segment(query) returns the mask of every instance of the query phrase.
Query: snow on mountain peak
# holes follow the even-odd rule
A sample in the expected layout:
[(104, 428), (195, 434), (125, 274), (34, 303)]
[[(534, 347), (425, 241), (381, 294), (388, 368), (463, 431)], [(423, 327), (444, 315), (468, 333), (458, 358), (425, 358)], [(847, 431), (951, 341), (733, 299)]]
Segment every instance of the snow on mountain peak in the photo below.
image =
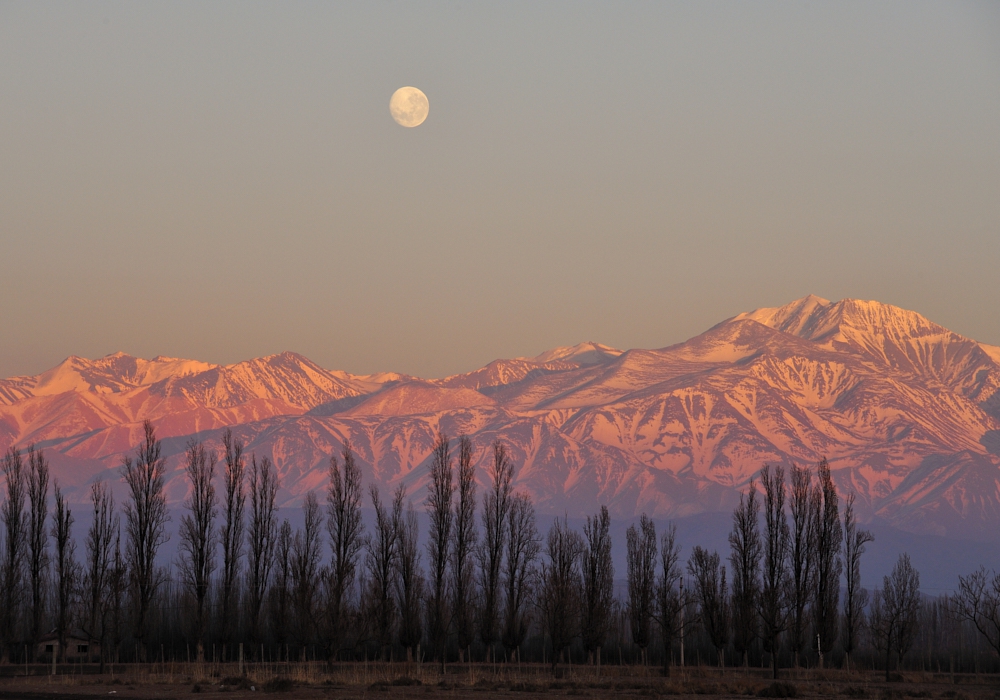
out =
[(834, 303), (813, 295), (809, 295), (781, 307), (759, 309), (732, 317), (729, 322), (747, 319), (754, 320), (777, 330), (827, 345), (838, 341), (845, 342), (857, 341), (860, 336), (885, 337), (896, 339), (946, 334), (950, 332), (915, 312), (879, 302), (847, 298)]
[(623, 351), (591, 341), (586, 341), (570, 347), (558, 347), (544, 352), (532, 358), (518, 358), (532, 361), (541, 364), (559, 361), (572, 362), (582, 366), (606, 363), (621, 355)]
[(69, 391), (80, 392), (117, 393), (137, 387), (153, 384), (168, 378), (186, 376), (203, 372), (216, 366), (205, 362), (160, 356), (150, 360), (134, 357), (122, 352), (116, 352), (95, 360), (71, 356), (55, 367), (34, 378), (32, 394), (38, 396), (55, 395)]
[(985, 353), (992, 358), (994, 362), (1000, 365), (1000, 346), (994, 346), (980, 343), (980, 346)]
[(780, 331), (803, 337), (811, 320), (816, 316), (818, 311), (828, 308), (832, 302), (812, 294), (780, 307), (761, 308), (735, 316), (729, 321), (753, 320)]

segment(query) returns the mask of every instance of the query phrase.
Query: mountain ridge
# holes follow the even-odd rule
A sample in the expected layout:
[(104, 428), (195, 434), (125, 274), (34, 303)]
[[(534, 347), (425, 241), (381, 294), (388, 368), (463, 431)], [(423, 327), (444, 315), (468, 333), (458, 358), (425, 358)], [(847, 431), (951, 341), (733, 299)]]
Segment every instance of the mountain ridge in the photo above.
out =
[(907, 531), (977, 539), (996, 538), (1000, 512), (1000, 349), (965, 338), (913, 312), (877, 302), (808, 296), (785, 305), (741, 313), (684, 342), (657, 349), (619, 350), (591, 342), (550, 350), (531, 358), (498, 359), (475, 371), (436, 380), (393, 373), (358, 375), (323, 368), (292, 351), (227, 365), (163, 357), (145, 360), (118, 353), (94, 360), (72, 357), (41, 375), (0, 380), (0, 448), (36, 443), (45, 449), (69, 495), (83, 501), (88, 483), (99, 478), (117, 478), (116, 466), (138, 438), (142, 420), (152, 420), (166, 448), (169, 498), (181, 502), (186, 492), (181, 466), (186, 441), (197, 438), (218, 451), (222, 431), (231, 427), (253, 453), (273, 459), (282, 480), (282, 502), (293, 503), (307, 490), (325, 487), (327, 459), (350, 439), (367, 480), (388, 488), (404, 483), (414, 499), (422, 498), (427, 462), (438, 430), (472, 438), (481, 483), (492, 440), (505, 440), (516, 464), (515, 486), (530, 493), (542, 511), (585, 515), (604, 503), (621, 516), (646, 511), (659, 517), (679, 517), (727, 509), (764, 462), (802, 465), (828, 458), (839, 490), (856, 493), (862, 518), (881, 518)]

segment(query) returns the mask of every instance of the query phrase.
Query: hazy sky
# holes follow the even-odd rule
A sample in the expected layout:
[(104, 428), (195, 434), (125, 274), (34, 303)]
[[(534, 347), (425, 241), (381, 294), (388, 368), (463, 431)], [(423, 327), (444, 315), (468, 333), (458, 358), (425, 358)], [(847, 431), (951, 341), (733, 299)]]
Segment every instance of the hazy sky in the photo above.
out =
[[(71, 354), (95, 357), (119, 350), (146, 357), (160, 354), (227, 363), (290, 349), (331, 368), (438, 376), (589, 339), (620, 347), (661, 347), (685, 339), (736, 313), (805, 296), (872, 298), (913, 309), (962, 334), (1000, 345), (1000, 2), (587, 3), (569, 2), (145, 3), (0, 3), (0, 376), (43, 371)], [(408, 130), (392, 122), (387, 101), (404, 84), (421, 88), (431, 101), (424, 125)]]

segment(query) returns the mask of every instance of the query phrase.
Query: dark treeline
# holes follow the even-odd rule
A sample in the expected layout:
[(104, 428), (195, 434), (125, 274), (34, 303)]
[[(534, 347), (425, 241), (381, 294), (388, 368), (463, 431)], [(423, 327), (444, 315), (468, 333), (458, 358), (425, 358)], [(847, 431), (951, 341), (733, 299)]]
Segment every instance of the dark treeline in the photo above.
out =
[[(729, 553), (693, 547), (685, 560), (673, 525), (660, 532), (645, 514), (627, 529), (624, 596), (616, 597), (609, 510), (604, 506), (577, 531), (558, 517), (542, 536), (530, 497), (512, 489), (514, 467), (503, 443), (494, 443), (483, 492), (477, 494), (472, 443), (439, 434), (431, 460), (426, 494), (382, 493), (374, 483), (365, 488), (349, 443), (329, 461), (330, 486), (322, 499), (312, 492), (304, 498), (302, 528), (278, 520), (276, 471), (268, 459), (245, 454), (242, 443), (227, 430), (221, 458), (197, 442), (188, 444), (185, 471), (190, 489), (179, 524), (179, 554), (168, 567), (157, 564), (169, 519), (164, 488), (165, 461), (151, 424), (145, 423), (143, 441), (121, 464), (125, 501), (117, 504), (106, 482), (91, 486), (92, 521), (86, 533), (73, 533), (74, 518), (41, 450), (11, 448), (3, 457), (2, 549), (0, 559), (0, 662), (36, 661), (41, 641), (85, 638), (100, 649), (100, 663), (160, 660), (329, 660), (525, 662), (659, 665), (667, 675), (673, 665), (769, 666), (776, 678), (781, 667), (816, 666), (894, 670), (997, 671), (1000, 652), (1000, 576), (984, 569), (960, 578), (956, 594), (927, 600), (919, 593), (919, 576), (904, 553), (882, 585), (869, 592), (860, 585), (863, 554), (873, 536), (857, 525), (853, 494), (841, 504), (825, 460), (814, 469), (765, 466), (743, 493), (732, 517)], [(411, 496), (424, 503), (430, 530), (422, 539)], [(360, 514), (366, 504), (374, 510), (374, 523), (367, 529)]]

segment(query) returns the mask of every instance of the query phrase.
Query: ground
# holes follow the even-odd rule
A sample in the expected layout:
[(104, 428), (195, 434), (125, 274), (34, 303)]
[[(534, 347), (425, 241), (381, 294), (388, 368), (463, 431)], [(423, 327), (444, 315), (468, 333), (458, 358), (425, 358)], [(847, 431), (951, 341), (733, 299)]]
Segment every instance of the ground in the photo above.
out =
[(542, 666), (450, 665), (443, 677), (436, 666), (397, 664), (343, 664), (332, 670), (322, 664), (305, 664), (248, 666), (242, 676), (238, 666), (168, 664), (118, 667), (115, 673), (42, 675), (39, 668), (29, 669), (40, 675), (11, 675), (15, 667), (7, 666), (0, 681), (0, 700), (89, 699), (100, 697), (148, 699), (189, 697), (193, 694), (208, 698), (258, 698), (263, 694), (293, 700), (312, 698), (344, 698), (400, 700), (444, 697), (459, 700), (493, 698), (549, 698), (556, 696), (635, 699), (642, 698), (742, 698), (755, 697), (854, 700), (1000, 700), (1000, 675), (902, 673), (886, 684), (883, 673), (810, 670), (784, 670), (778, 683), (773, 682), (762, 669), (673, 669), (671, 678), (663, 678), (660, 669), (608, 666), (601, 669), (577, 666), (552, 670)]

